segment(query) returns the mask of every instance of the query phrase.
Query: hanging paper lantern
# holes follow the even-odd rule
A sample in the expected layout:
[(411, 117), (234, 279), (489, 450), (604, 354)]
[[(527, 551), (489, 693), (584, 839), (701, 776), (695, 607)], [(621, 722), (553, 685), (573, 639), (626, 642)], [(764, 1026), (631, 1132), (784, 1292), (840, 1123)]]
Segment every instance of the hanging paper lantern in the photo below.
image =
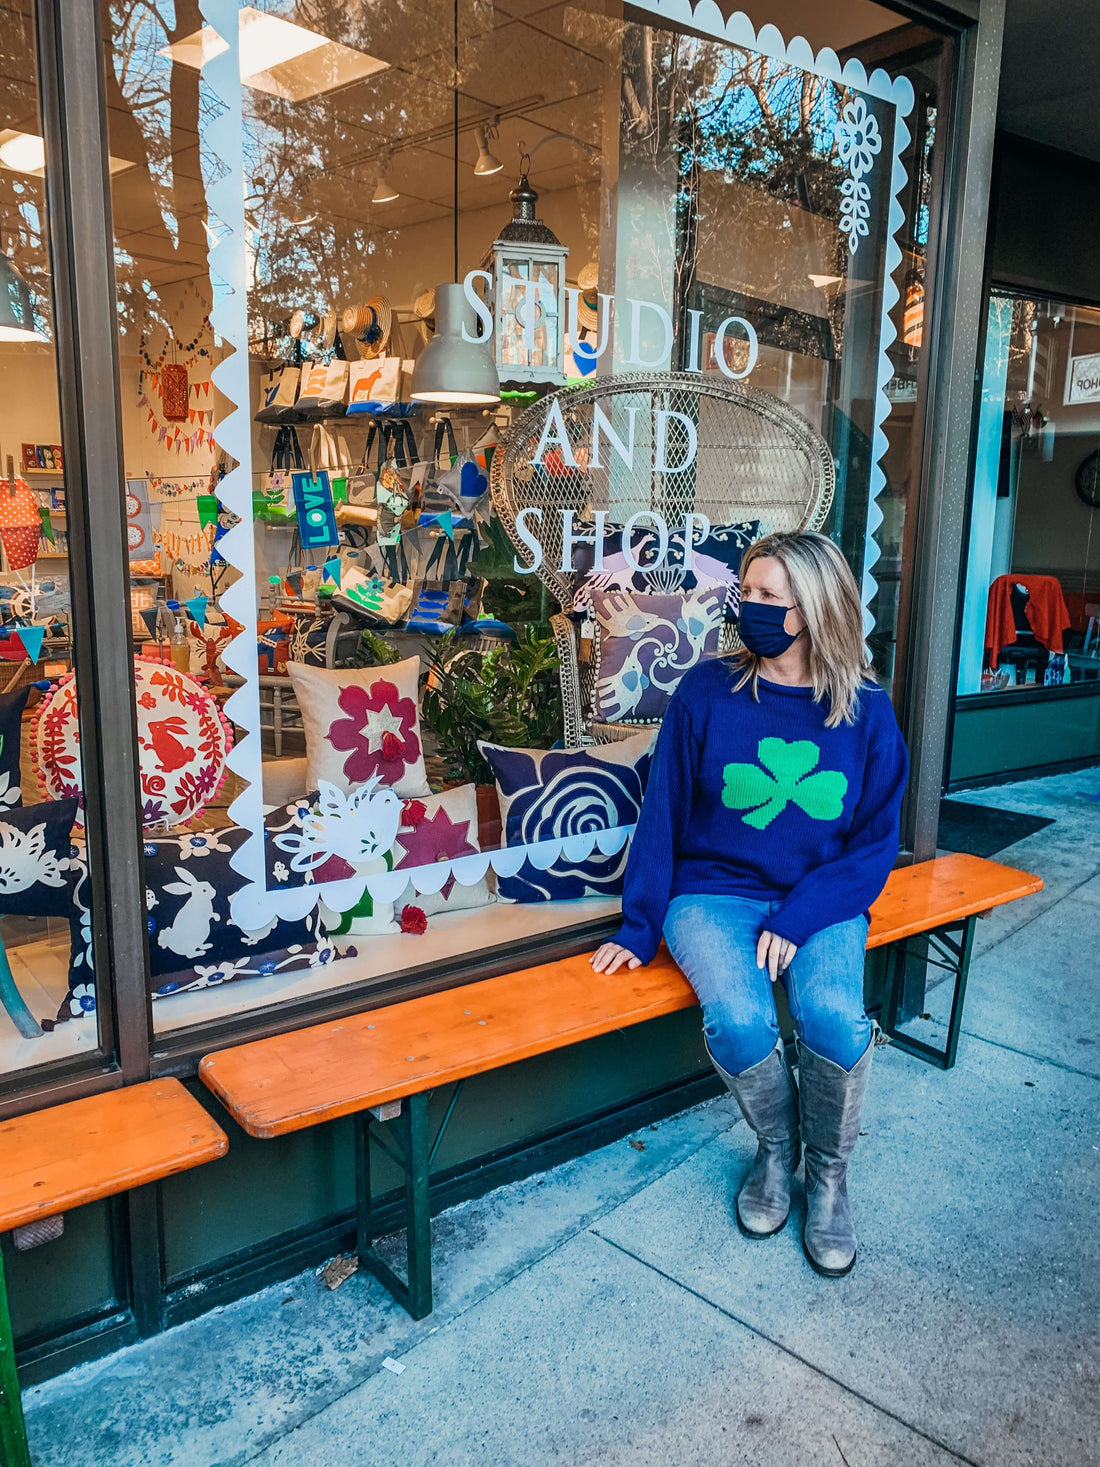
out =
[(173, 422), (182, 422), (187, 420), (189, 403), (189, 380), (187, 367), (181, 364), (167, 364), (162, 369), (160, 376), (160, 386), (163, 414), (166, 420)]
[(26, 480), (20, 476), (15, 481), (13, 493), (6, 482), (0, 481), (0, 538), (10, 569), (17, 570), (28, 568), (37, 560), (41, 538), (41, 519), (37, 502)]
[[(143, 826), (182, 825), (200, 814), (221, 787), (226, 775), (226, 759), (233, 742), (230, 726), (214, 698), (193, 678), (165, 664), (135, 658), (137, 725)], [(81, 800), (76, 822), (83, 824), (79, 726), (75, 680), (69, 675), (41, 702), (34, 716), (33, 744), (40, 785), (45, 798), (57, 799), (75, 795)]]

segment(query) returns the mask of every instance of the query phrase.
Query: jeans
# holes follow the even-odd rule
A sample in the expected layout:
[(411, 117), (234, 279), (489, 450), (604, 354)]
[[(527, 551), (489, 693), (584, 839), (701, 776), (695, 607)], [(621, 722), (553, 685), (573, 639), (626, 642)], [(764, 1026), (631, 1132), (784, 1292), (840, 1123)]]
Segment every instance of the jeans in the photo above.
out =
[[(682, 895), (671, 900), (662, 932), (669, 950), (691, 984), (702, 1005), (707, 1046), (714, 1060), (734, 1076), (764, 1060), (779, 1040), (779, 1026), (769, 973), (756, 965), (756, 942), (779, 903), (722, 895)], [(863, 976), (868, 921), (862, 916), (829, 927), (813, 935), (799, 950), (781, 979), (797, 1033), (808, 1049), (849, 1071), (860, 1060), (872, 1038), (872, 1026), (863, 1006)]]

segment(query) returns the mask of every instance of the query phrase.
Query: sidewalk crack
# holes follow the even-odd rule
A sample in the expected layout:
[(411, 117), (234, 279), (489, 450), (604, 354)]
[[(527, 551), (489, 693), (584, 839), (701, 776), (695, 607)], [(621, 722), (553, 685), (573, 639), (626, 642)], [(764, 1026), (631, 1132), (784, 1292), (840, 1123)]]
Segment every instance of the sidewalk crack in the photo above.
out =
[(924, 1430), (813, 1362), (790, 1347), (681, 1280), (595, 1229), (591, 1227), (590, 1233), (621, 1253), (693, 1297), (838, 1387), (850, 1396), (897, 1423), (915, 1435), (927, 1441), (967, 1467), (987, 1467), (974, 1459), (953, 1448), (939, 1438)]

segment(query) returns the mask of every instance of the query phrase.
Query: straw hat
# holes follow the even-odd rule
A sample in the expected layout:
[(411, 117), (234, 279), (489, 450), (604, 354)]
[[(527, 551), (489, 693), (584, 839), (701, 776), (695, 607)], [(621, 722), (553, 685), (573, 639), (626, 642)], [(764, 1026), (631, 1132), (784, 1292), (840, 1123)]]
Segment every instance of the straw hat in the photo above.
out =
[(435, 293), (434, 288), (429, 288), (416, 296), (413, 306), (413, 314), (417, 321), (421, 335), (426, 342), (431, 338), (435, 328)]
[(345, 308), (341, 317), (341, 329), (344, 333), (352, 334), (360, 330), (369, 324), (369, 320), (365, 303), (350, 306)]
[(356, 332), (357, 347), (361, 358), (370, 359), (383, 355), (389, 342), (392, 325), (392, 312), (388, 299), (381, 295), (374, 295), (359, 309), (365, 317)]
[(298, 308), (291, 315), (289, 326), (290, 335), (295, 339), (299, 340), (310, 335), (315, 329), (318, 323), (318, 318), (313, 312), (303, 308)]
[(581, 329), (593, 331), (598, 329), (599, 322), (598, 318), (599, 300), (598, 296), (599, 276), (598, 262), (591, 261), (582, 268), (577, 277), (577, 283), (581, 292), (577, 304), (577, 313), (578, 325)]
[(337, 327), (337, 316), (334, 312), (325, 315), (322, 322), (321, 341), (322, 350), (327, 351), (331, 350), (335, 343)]

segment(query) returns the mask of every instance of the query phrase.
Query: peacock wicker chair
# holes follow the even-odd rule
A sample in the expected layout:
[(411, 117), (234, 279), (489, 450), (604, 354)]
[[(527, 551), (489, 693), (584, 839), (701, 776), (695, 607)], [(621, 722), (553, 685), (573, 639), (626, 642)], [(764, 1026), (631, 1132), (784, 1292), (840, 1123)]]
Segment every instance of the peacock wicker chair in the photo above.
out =
[[(630, 736), (638, 726), (592, 723), (591, 708), (598, 667), (598, 647), (581, 652), (578, 621), (571, 614), (579, 576), (571, 565), (562, 570), (563, 511), (571, 511), (577, 534), (591, 529), (596, 511), (605, 510), (608, 529), (622, 528), (634, 514), (660, 514), (669, 525), (681, 525), (689, 512), (706, 516), (712, 526), (758, 520), (761, 533), (821, 528), (832, 502), (835, 481), (833, 460), (826, 441), (796, 410), (769, 394), (711, 374), (650, 373), (599, 378), (532, 404), (506, 434), (491, 463), (491, 502), (523, 564), (533, 557), (520, 534), (517, 516), (526, 508), (542, 510), (541, 519), (525, 528), (535, 533), (544, 553), (536, 573), (562, 610), (550, 619), (561, 666), (565, 742), (572, 746)], [(629, 468), (604, 435), (599, 456), (590, 453), (595, 405), (625, 445), (633, 434), (633, 467)], [(560, 424), (539, 464), (534, 461), (553, 404), (558, 405), (576, 467), (561, 450)], [(655, 591), (679, 590), (684, 569), (666, 565), (645, 574)], [(695, 456), (684, 470), (657, 468), (660, 440), (656, 413), (683, 415), (666, 418), (662, 462), (677, 465), (689, 457), (692, 428), (698, 444)], [(723, 650), (736, 646), (735, 629), (728, 623), (723, 630)]]

